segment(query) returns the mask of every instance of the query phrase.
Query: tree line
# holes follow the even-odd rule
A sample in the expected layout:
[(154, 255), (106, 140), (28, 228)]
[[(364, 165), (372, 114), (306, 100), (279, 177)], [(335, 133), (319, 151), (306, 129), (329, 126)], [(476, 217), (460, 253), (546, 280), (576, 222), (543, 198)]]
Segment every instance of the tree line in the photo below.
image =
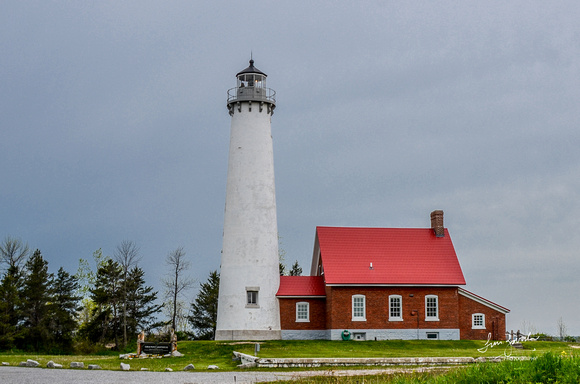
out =
[[(141, 331), (159, 338), (175, 329), (179, 339), (213, 339), (215, 334), (219, 286), (219, 271), (212, 271), (205, 282), (201, 283), (197, 294), (190, 302), (190, 291), (196, 284), (188, 272), (191, 265), (182, 246), (168, 253), (165, 260), (167, 272), (162, 281), (164, 291), (161, 295), (146, 283), (145, 272), (139, 265), (141, 258), (139, 249), (133, 241), (123, 241), (117, 246), (113, 257), (103, 255), (101, 248), (95, 251), (90, 260), (80, 258), (77, 273), (70, 273), (61, 266), (55, 274), (49, 272), (48, 263), (39, 249), (32, 251), (22, 240), (8, 236), (0, 244), (0, 350), (20, 350), (53, 353), (94, 352), (106, 346), (117, 350), (134, 349), (134, 342)], [(300, 275), (302, 270), (296, 261), (288, 272), (280, 258), (280, 274)]]

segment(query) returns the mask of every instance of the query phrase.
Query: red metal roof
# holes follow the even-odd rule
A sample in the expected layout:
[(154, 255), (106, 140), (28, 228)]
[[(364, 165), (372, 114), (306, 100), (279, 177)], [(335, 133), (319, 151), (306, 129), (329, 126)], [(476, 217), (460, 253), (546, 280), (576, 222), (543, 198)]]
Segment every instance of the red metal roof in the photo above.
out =
[(310, 296), (325, 296), (325, 288), (323, 276), (280, 276), (280, 286), (276, 296), (295, 296), (299, 297)]
[(465, 285), (465, 280), (447, 228), (443, 237), (436, 237), (432, 229), (400, 228), (363, 228), (341, 227), (317, 227), (317, 238), (326, 284), (364, 284), (425, 285)]

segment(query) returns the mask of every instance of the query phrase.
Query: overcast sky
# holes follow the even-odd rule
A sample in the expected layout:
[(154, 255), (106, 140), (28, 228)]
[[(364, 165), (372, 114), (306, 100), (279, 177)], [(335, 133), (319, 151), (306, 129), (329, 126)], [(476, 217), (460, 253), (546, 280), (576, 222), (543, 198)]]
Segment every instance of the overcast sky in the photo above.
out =
[(1, 1), (0, 7), (0, 237), (15, 236), (42, 252), (54, 273), (61, 265), (74, 274), (80, 258), (90, 259), (97, 248), (111, 256), (122, 240), (133, 240), (140, 248), (147, 282), (160, 288), (166, 254), (182, 245), (194, 264), (191, 274), (201, 283), (220, 265), (230, 120), (226, 107), (226, 91), (235, 85), (235, 74), (246, 67), (252, 53), (257, 68), (268, 74), (268, 86), (277, 91), (277, 107), (272, 120), (279, 230), (287, 264), (297, 261), (309, 272), (316, 226), (428, 227), (430, 211), (442, 208), (467, 282), (467, 289), (510, 309), (506, 327), (554, 334), (561, 316), (570, 334), (580, 335), (580, 5), (577, 1), (435, 1), (413, 2), (372, 1), (284, 2), (184, 1)]

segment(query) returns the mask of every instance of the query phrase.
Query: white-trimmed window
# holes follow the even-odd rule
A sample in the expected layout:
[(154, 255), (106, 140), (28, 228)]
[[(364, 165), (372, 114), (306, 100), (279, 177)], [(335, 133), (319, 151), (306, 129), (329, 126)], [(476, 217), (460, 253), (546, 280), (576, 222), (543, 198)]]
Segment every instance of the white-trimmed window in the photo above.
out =
[(258, 308), (259, 306), (259, 287), (246, 287), (246, 307), (249, 308)]
[(428, 321), (439, 321), (438, 312), (438, 296), (436, 295), (426, 295), (425, 300), (425, 312), (426, 316), (425, 320)]
[(485, 329), (485, 315), (481, 313), (475, 313), (477, 314), (472, 314), (472, 329)]
[(297, 302), (296, 305), (296, 322), (309, 322), (309, 303), (307, 302)]
[(366, 321), (366, 309), (365, 296), (363, 295), (353, 295), (352, 298), (352, 321)]
[(389, 298), (389, 321), (403, 321), (402, 314), (402, 296), (398, 295), (390, 295)]

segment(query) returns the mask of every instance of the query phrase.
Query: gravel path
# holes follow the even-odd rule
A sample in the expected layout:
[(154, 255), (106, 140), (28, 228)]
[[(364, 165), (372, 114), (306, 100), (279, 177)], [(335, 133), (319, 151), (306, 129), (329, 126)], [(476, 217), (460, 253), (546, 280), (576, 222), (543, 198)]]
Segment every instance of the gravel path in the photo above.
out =
[(176, 372), (161, 372), (133, 371), (129, 372), (117, 371), (95, 370), (53, 369), (49, 369), (18, 367), (0, 367), (0, 383), (5, 384), (90, 384), (98, 383), (118, 384), (216, 384), (227, 383), (246, 384), (266, 381), (287, 380), (296, 376), (296, 372)]

